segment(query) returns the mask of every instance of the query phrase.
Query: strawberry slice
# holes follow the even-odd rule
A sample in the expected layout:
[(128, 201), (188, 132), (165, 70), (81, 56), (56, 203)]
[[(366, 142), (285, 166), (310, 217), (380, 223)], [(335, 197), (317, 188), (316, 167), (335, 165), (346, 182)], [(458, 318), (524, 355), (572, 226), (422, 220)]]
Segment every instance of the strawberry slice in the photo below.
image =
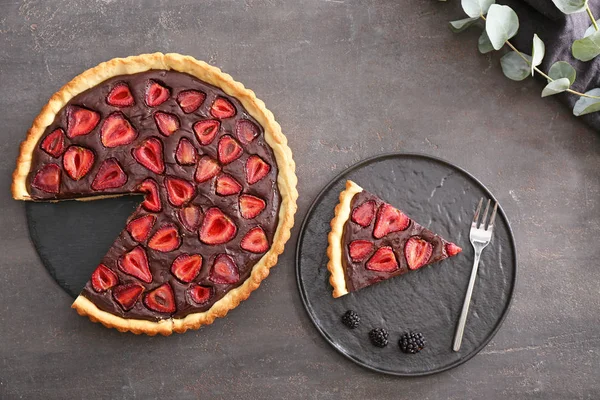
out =
[(207, 145), (211, 143), (216, 136), (220, 128), (220, 122), (216, 120), (202, 120), (197, 122), (193, 125), (193, 129), (197, 139), (202, 145)]
[(188, 290), (188, 295), (195, 303), (200, 304), (204, 304), (209, 300), (213, 293), (212, 288), (204, 286), (193, 284)]
[(221, 171), (221, 167), (216, 160), (212, 159), (210, 156), (204, 155), (199, 159), (195, 175), (195, 179), (198, 183), (202, 183), (211, 179), (215, 176)]
[(351, 259), (355, 262), (359, 262), (365, 259), (372, 251), (374, 246), (372, 242), (364, 240), (354, 240), (349, 245), (349, 252)]
[(106, 100), (108, 104), (113, 106), (120, 107), (126, 107), (130, 106), (134, 104), (134, 98), (132, 94), (128, 85), (124, 82), (120, 82), (115, 85), (108, 95)]
[(222, 97), (217, 97), (213, 103), (210, 110), (211, 115), (216, 118), (223, 119), (232, 117), (236, 114), (236, 110), (234, 105), (228, 100)]
[(179, 142), (175, 153), (176, 161), (181, 165), (195, 165), (197, 158), (197, 152), (195, 148), (191, 142), (186, 138), (182, 138)]
[(132, 309), (138, 300), (144, 290), (144, 288), (141, 284), (134, 283), (130, 284), (126, 284), (117, 286), (113, 290), (113, 297), (118, 304), (122, 307), (124, 311), (128, 311)]
[(404, 213), (388, 204), (382, 204), (378, 211), (373, 234), (375, 238), (379, 239), (393, 232), (402, 231), (407, 229), (410, 223), (410, 220)]
[(98, 171), (91, 185), (92, 189), (97, 190), (116, 188), (123, 186), (128, 180), (127, 176), (118, 162), (115, 158), (108, 158), (100, 166)]
[(200, 225), (202, 218), (202, 213), (199, 207), (193, 205), (189, 205), (182, 208), (178, 211), (178, 216), (180, 221), (185, 228), (190, 231), (193, 232), (197, 231)]
[(138, 134), (136, 130), (132, 126), (122, 113), (118, 112), (114, 112), (107, 117), (101, 128), (101, 141), (104, 146), (108, 148), (112, 148), (130, 144), (137, 138)]
[(395, 256), (391, 247), (387, 246), (379, 248), (366, 264), (366, 268), (370, 270), (382, 272), (392, 272), (398, 269), (398, 264)]
[(227, 174), (222, 174), (217, 178), (216, 185), (216, 193), (222, 196), (227, 196), (236, 194), (241, 192), (242, 187), (231, 175)]
[(118, 268), (123, 272), (139, 279), (147, 283), (152, 282), (152, 275), (150, 271), (147, 256), (145, 250), (140, 246), (136, 246), (135, 248), (118, 258)]
[(47, 164), (38, 171), (32, 181), (31, 186), (45, 192), (50, 193), (58, 193), (59, 191), (61, 180), (61, 168), (56, 164)]
[(75, 146), (70, 146), (64, 155), (63, 160), (63, 167), (69, 177), (76, 181), (79, 180), (89, 172), (94, 162), (95, 157), (92, 151), (83, 147)]
[(65, 137), (64, 132), (61, 128), (57, 128), (45, 137), (40, 146), (46, 153), (56, 158), (61, 156), (65, 150)]
[(269, 164), (264, 161), (263, 159), (256, 155), (251, 155), (248, 159), (245, 166), (246, 178), (247, 182), (251, 185), (259, 181), (265, 177), (269, 173), (271, 168)]
[(132, 150), (132, 154), (136, 161), (144, 167), (157, 174), (161, 174), (164, 172), (165, 168), (163, 157), (163, 148), (161, 140), (155, 137), (151, 137), (140, 143), (137, 147)]
[(138, 188), (139, 191), (146, 194), (144, 201), (142, 203), (142, 207), (149, 211), (153, 212), (157, 212), (161, 211), (162, 207), (160, 198), (159, 194), (158, 185), (153, 179), (148, 178), (142, 182)]
[(194, 197), (195, 193), (195, 188), (193, 184), (185, 180), (179, 178), (171, 177), (165, 177), (165, 184), (167, 191), (167, 196), (170, 203), (176, 207), (179, 207), (188, 202)]
[(195, 90), (186, 90), (179, 93), (177, 97), (177, 102), (181, 108), (186, 114), (191, 113), (197, 110), (204, 101), (206, 96), (203, 92)]
[(100, 119), (100, 115), (96, 112), (82, 107), (74, 106), (69, 106), (67, 113), (67, 137), (72, 138), (88, 134), (96, 127)]
[(150, 309), (157, 312), (164, 313), (172, 313), (176, 311), (175, 299), (172, 287), (168, 283), (164, 283), (164, 284), (149, 292), (145, 296), (143, 301), (146, 306)]
[(156, 232), (150, 239), (147, 246), (154, 250), (161, 252), (169, 252), (174, 250), (178, 248), (181, 244), (181, 239), (178, 231), (174, 224), (165, 224), (159, 228)]
[(236, 135), (238, 139), (242, 144), (248, 144), (252, 142), (255, 138), (259, 136), (260, 131), (257, 125), (251, 121), (244, 119), (237, 121), (235, 131), (236, 129)]
[(243, 249), (250, 252), (260, 254), (258, 253), (263, 253), (268, 250), (269, 244), (265, 233), (263, 229), (259, 226), (253, 228), (242, 238), (240, 246)]
[(156, 81), (150, 79), (146, 90), (145, 99), (146, 104), (150, 107), (155, 107), (161, 104), (167, 100), (170, 96), (170, 90)]
[(134, 240), (141, 242), (145, 241), (148, 237), (152, 228), (154, 225), (156, 220), (156, 216), (152, 215), (146, 215), (132, 220), (127, 224), (126, 228)]
[(202, 242), (206, 244), (213, 245), (223, 244), (228, 242), (234, 238), (237, 232), (237, 228), (231, 219), (227, 216), (217, 207), (212, 207), (206, 211), (204, 219), (199, 233), (199, 237)]
[(248, 219), (252, 219), (259, 215), (263, 211), (266, 206), (266, 204), (264, 200), (255, 196), (245, 194), (240, 196), (239, 201), (240, 212), (243, 218)]
[(154, 115), (155, 122), (160, 132), (165, 136), (170, 136), (176, 131), (180, 128), (180, 123), (178, 118), (176, 115), (162, 112), (156, 112)]
[(218, 145), (218, 158), (221, 163), (225, 165), (230, 163), (234, 161), (239, 158), (243, 154), (243, 150), (239, 143), (230, 135), (225, 135), (220, 138)]
[(451, 243), (446, 243), (445, 248), (446, 252), (449, 257), (454, 256), (461, 252), (462, 250), (462, 248), (453, 243), (449, 242)]
[(171, 272), (176, 278), (185, 283), (189, 283), (193, 281), (198, 275), (200, 271), (202, 264), (202, 256), (198, 254), (182, 254), (176, 258), (173, 262), (171, 266)]
[(91, 279), (92, 288), (97, 292), (104, 292), (109, 289), (113, 287), (118, 283), (118, 279), (117, 275), (103, 264), (100, 264), (93, 273)]
[(365, 202), (359, 206), (355, 207), (352, 213), (351, 217), (352, 221), (364, 227), (366, 227), (370, 225), (375, 215), (375, 210), (376, 204), (374, 200), (370, 200)]
[(220, 284), (232, 284), (238, 282), (239, 278), (239, 272), (237, 266), (232, 257), (226, 254), (220, 254), (216, 256), (212, 269), (211, 269), (209, 278), (212, 282)]
[(409, 269), (415, 270), (427, 264), (431, 256), (433, 249), (433, 247), (431, 243), (417, 236), (413, 236), (407, 241), (405, 245), (404, 250), (405, 257), (407, 261)]

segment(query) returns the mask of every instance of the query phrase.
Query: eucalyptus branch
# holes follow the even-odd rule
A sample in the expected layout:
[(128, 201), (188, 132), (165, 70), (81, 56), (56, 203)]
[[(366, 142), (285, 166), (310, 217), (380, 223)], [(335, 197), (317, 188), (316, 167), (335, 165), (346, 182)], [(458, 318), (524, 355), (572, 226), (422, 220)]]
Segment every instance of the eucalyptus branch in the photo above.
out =
[[(600, 100), (600, 96), (596, 96), (590, 95), (573, 90), (569, 88), (565, 90), (566, 92), (583, 97)], [(531, 66), (531, 62), (508, 41), (505, 43), (522, 58), (527, 64)], [(539, 74), (551, 82), (555, 80), (546, 74), (537, 67), (533, 67)]]
[(591, 10), (589, 6), (590, 5), (586, 3), (586, 10), (589, 16), (596, 31), (599, 31), (599, 28), (593, 15)]
[[(508, 40), (504, 43), (513, 50), (517, 54), (518, 54), (530, 67), (532, 63)], [(565, 90), (566, 92), (583, 97), (600, 100), (600, 96), (596, 96), (590, 95), (573, 90), (569, 88)], [(550, 82), (555, 81), (553, 79), (537, 67), (537, 66), (533, 66), (534, 70), (539, 74), (545, 78)], [(484, 15), (480, 15), (480, 17), (483, 21), (487, 21)]]
[[(478, 41), (478, 48), (481, 53), (487, 53), (494, 50), (501, 50), (505, 45), (512, 49), (501, 57), (500, 62), (504, 75), (510, 79), (520, 81), (537, 73), (548, 81), (540, 96), (544, 97), (566, 92), (579, 97), (574, 106), (573, 114), (577, 116), (600, 111), (600, 88), (595, 88), (583, 93), (571, 88), (576, 78), (576, 69), (566, 61), (556, 61), (546, 73), (540, 69), (545, 53), (545, 46), (543, 40), (535, 33), (533, 37), (531, 56), (518, 50), (510, 41), (517, 33), (519, 26), (518, 14), (508, 6), (495, 4), (495, 0), (461, 0), (461, 4), (468, 18), (450, 22), (450, 28), (457, 33), (462, 31), (479, 21), (484, 21), (485, 29)], [(586, 11), (593, 23), (586, 32), (585, 37), (574, 42), (572, 47), (573, 57), (583, 61), (588, 61), (600, 55), (600, 31), (588, 4), (588, 0), (551, 0), (563, 13), (570, 14)]]

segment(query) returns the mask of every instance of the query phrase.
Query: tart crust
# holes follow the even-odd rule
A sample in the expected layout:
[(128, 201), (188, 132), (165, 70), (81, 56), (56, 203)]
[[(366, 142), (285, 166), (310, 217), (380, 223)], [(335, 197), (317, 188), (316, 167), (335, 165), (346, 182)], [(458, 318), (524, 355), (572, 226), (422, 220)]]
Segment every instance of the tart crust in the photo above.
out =
[[(182, 333), (189, 329), (197, 329), (203, 325), (211, 324), (215, 318), (224, 316), (250, 295), (269, 274), (269, 269), (275, 265), (279, 256), (283, 251), (293, 225), (297, 196), (295, 166), (291, 150), (287, 144), (287, 139), (283, 134), (271, 111), (266, 108), (264, 102), (256, 98), (255, 94), (221, 70), (191, 57), (173, 53), (153, 53), (112, 59), (86, 71), (73, 79), (52, 96), (36, 118), (20, 148), (16, 168), (13, 174), (12, 195), (17, 200), (33, 200), (27, 190), (26, 180), (31, 168), (32, 154), (45, 130), (54, 120), (57, 113), (75, 96), (115, 76), (133, 74), (150, 70), (172, 70), (189, 74), (203, 81), (220, 88), (227, 94), (239, 100), (250, 115), (257, 120), (264, 130), (265, 141), (272, 148), (278, 168), (277, 184), (281, 198), (278, 223), (270, 249), (254, 266), (250, 275), (242, 285), (230, 291), (206, 311), (192, 314), (180, 319), (170, 318), (156, 322), (144, 320), (123, 318), (99, 309), (89, 300), (80, 294), (72, 306), (80, 315), (87, 316), (94, 322), (99, 322), (110, 328), (115, 328), (122, 332), (128, 331), (139, 334), (155, 335), (159, 333), (166, 336), (174, 332)], [(87, 200), (116, 196), (108, 195), (82, 199)]]
[(328, 236), (328, 244), (327, 253), (329, 260), (327, 267), (330, 273), (330, 277), (329, 281), (333, 288), (333, 297), (337, 298), (342, 296), (348, 294), (342, 260), (342, 240), (345, 224), (350, 216), (351, 210), (351, 201), (356, 194), (362, 192), (362, 188), (351, 180), (347, 180), (345, 190), (340, 193), (339, 202), (335, 208), (335, 213), (334, 217), (331, 221), (331, 230)]

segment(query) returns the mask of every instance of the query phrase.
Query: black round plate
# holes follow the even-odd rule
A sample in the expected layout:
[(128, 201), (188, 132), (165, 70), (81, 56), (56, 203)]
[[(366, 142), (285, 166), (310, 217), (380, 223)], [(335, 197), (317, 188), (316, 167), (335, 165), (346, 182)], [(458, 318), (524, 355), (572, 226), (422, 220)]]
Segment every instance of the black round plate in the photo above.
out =
[(61, 287), (70, 295), (75, 298), (83, 288), (98, 264), (125, 226), (127, 219), (142, 200), (142, 196), (124, 196), (117, 198), (107, 199), (99, 201), (66, 201), (54, 203), (44, 203), (26, 202), (26, 212), (31, 238), (44, 266)]
[[(480, 351), (492, 338), (502, 323), (509, 309), (515, 284), (517, 265), (515, 241), (506, 216), (499, 206), (492, 242), (483, 252), (461, 349), (458, 353), (452, 350), (454, 335), (472, 268), (473, 250), (469, 240), (469, 231), (475, 207), (481, 196), (495, 200), (491, 193), (476, 179), (464, 170), (440, 159), (418, 154), (387, 154), (363, 161), (347, 169), (331, 181), (317, 197), (308, 212), (301, 229), (296, 256), (297, 282), (303, 303), (316, 328), (332, 346), (357, 364), (382, 373), (403, 376), (421, 376), (440, 372), (462, 364)], [(463, 248), (462, 253), (449, 259), (349, 294), (337, 299), (333, 299), (327, 267), (327, 238), (336, 203), (347, 179), (351, 179), (364, 188), (404, 211), (418, 222)], [(427, 341), (426, 348), (416, 355), (406, 355), (399, 350), (398, 339), (402, 333), (409, 330), (422, 332)], [(389, 345), (382, 349), (374, 347), (368, 339), (368, 332), (375, 327), (385, 327), (389, 332)], [(361, 318), (360, 326), (353, 330), (346, 328), (339, 320), (348, 309), (356, 310)]]

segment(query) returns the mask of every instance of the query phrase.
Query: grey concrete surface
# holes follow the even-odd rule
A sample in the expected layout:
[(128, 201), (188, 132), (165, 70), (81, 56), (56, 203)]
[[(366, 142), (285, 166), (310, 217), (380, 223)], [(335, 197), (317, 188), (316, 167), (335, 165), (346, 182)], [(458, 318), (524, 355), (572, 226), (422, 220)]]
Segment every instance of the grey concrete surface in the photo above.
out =
[[(307, 398), (516, 399), (600, 399), (600, 173), (600, 137), (571, 115), (555, 98), (540, 99), (541, 84), (537, 81), (511, 82), (501, 74), (497, 56), (477, 53), (477, 29), (456, 37), (447, 30), (446, 22), (461, 16), (459, 1), (259, 0), (233, 1), (36, 1), (0, 0), (0, 130), (2, 135), (0, 165), (0, 399), (63, 399), (68, 398), (139, 399), (162, 398), (286, 399)], [(167, 338), (125, 335), (89, 322), (69, 309), (71, 299), (49, 278), (29, 240), (23, 204), (11, 200), (9, 187), (18, 147), (35, 115), (53, 92), (81, 71), (110, 58), (153, 51), (176, 52), (193, 55), (225, 70), (257, 92), (280, 121), (296, 157), (300, 197), (296, 229), (278, 266), (249, 300), (207, 329)], [(344, 167), (378, 153), (399, 150), (421, 152), (448, 159), (476, 175), (497, 195), (510, 218), (519, 247), (520, 269), (513, 307), (503, 327), (490, 345), (471, 361), (451, 371), (426, 378), (402, 379), (375, 374), (349, 363), (321, 338), (305, 313), (296, 288), (293, 258), (299, 224), (320, 188)]]

